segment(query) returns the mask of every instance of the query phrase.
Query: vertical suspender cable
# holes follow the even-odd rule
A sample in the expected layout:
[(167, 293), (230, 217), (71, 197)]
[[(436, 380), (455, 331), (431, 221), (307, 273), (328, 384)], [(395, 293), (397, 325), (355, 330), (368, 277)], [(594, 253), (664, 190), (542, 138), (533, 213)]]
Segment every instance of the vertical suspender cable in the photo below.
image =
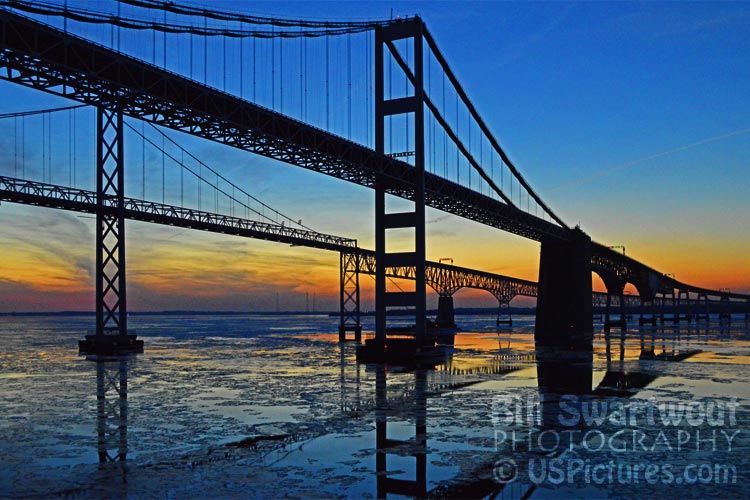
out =
[[(244, 84), (243, 72), (244, 74), (243, 67), (243, 54), (244, 36), (239, 41), (239, 47), (240, 69), (240, 75), (239, 73), (240, 81), (240, 97), (244, 99), (244, 87), (243, 82)], [(244, 31), (244, 23), (240, 22), (240, 29)]]
[[(490, 177), (493, 181), (494, 183), (494, 154), (491, 148), (490, 149), (491, 171)], [(493, 198), (495, 196), (494, 192), (493, 194)]]
[(165, 203), (165, 139), (163, 134), (162, 136), (162, 191), (162, 203)]
[(303, 43), (304, 37), (300, 37), (299, 42), (299, 96), (299, 100), (300, 110), (299, 115), (300, 119), (304, 119), (303, 116), (303, 93), (304, 89), (303, 82)]
[(49, 123), (47, 123), (47, 135), (48, 133), (47, 142), (47, 147), (49, 147), (49, 156), (48, 154), (49, 162), (49, 174), (47, 177), (51, 184), (52, 180), (52, 114), (50, 111), (49, 118)]
[(51, 134), (52, 126), (52, 112), (49, 113), (48, 128), (47, 126), (48, 139), (47, 143), (49, 148), (48, 161), (49, 167), (49, 171), (48, 178), (50, 183), (52, 183), (52, 168), (53, 163), (52, 154), (53, 149), (52, 146), (52, 132)]
[(369, 32), (365, 35), (366, 61), (366, 70), (367, 84), (366, 105), (365, 122), (366, 138), (366, 144), (373, 140), (371, 133), (372, 111), (372, 86), (373, 82), (372, 63), (372, 56), (371, 49), (372, 51), (371, 36)]
[(329, 86), (329, 38), (327, 35), (325, 38), (325, 49), (326, 71), (325, 77), (326, 97), (326, 130), (330, 132), (330, 106), (329, 99), (330, 101)]
[(68, 148), (69, 180), (69, 186), (73, 187), (72, 172), (73, 167), (72, 156), (72, 135), (73, 131), (72, 126), (72, 117), (74, 110), (68, 110)]
[(77, 129), (76, 124), (77, 118), (76, 114), (78, 109), (73, 109), (73, 127), (72, 125), (73, 133), (73, 186), (77, 185), (76, 173), (77, 171)]
[(284, 107), (283, 88), (283, 78), (284, 74), (283, 61), (283, 49), (284, 45), (283, 42), (284, 38), (279, 38), (279, 47), (280, 63), (279, 67), (280, 79), (279, 77), (280, 85), (280, 106), (279, 110), (282, 114)]
[(14, 177), (18, 179), (18, 118), (17, 115), (14, 119)]
[(146, 197), (145, 193), (146, 179), (146, 172), (145, 149), (146, 145), (145, 140), (145, 122), (141, 120), (141, 131), (142, 153), (141, 157), (142, 163), (142, 197), (145, 201)]
[(223, 56), (223, 91), (227, 92), (226, 91), (226, 77), (227, 73), (226, 69), (227, 59), (227, 51), (226, 49), (227, 37), (225, 36), (222, 37), (223, 41), (223, 46), (222, 44), (223, 50), (222, 54)]
[[(163, 34), (163, 68), (167, 70), (167, 35), (166, 30)], [(167, 12), (165, 9), (164, 14), (164, 23), (166, 26), (167, 22)]]
[[(208, 48), (207, 50), (207, 45), (208, 37), (204, 35), (204, 64), (203, 68), (204, 78), (204, 82), (203, 80), (204, 85), (207, 85), (207, 60), (208, 62), (207, 54)], [(204, 30), (207, 29), (207, 18), (204, 18)]]
[[(458, 99), (458, 95), (456, 92), (455, 110), (456, 108), (456, 136), (459, 136), (460, 123), (459, 116)], [(456, 151), (457, 174), (457, 178), (456, 182), (460, 184), (460, 172), (459, 155), (459, 151), (458, 146), (454, 144)]]
[(253, 53), (253, 102), (257, 102), (256, 93), (256, 38), (253, 38), (253, 49), (252, 47)]
[[(275, 104), (276, 100), (276, 84), (277, 80), (276, 73), (276, 37), (272, 35), (271, 42), (271, 50), (272, 70), (271, 89), (272, 97), (272, 109), (276, 110)], [(273, 25), (272, 28), (273, 31)]]
[[(471, 116), (469, 115), (467, 116), (468, 140), (468, 150), (470, 154), (472, 154), (471, 143), (472, 133), (471, 120)], [(468, 186), (471, 190), (472, 172), (473, 168), (468, 168)]]
[(46, 182), (46, 169), (47, 171), (46, 162), (47, 162), (46, 155), (47, 151), (46, 142), (47, 133), (46, 135), (46, 113), (42, 113), (42, 136), (43, 140), (42, 149), (42, 178), (43, 182)]
[[(116, 29), (117, 29), (117, 51), (121, 51), (121, 30), (119, 24)], [(117, 14), (118, 18), (121, 18), (121, 3), (118, 2), (117, 9)]]
[(152, 30), (152, 63), (155, 67), (157, 65), (156, 58), (156, 30)]
[(352, 35), (348, 33), (347, 38), (347, 58), (348, 80), (348, 139), (351, 140), (352, 124), (352, 71), (351, 66), (352, 62), (351, 57), (351, 39)]
[(21, 164), (22, 176), (25, 180), (26, 177), (25, 170), (25, 116), (21, 116)]

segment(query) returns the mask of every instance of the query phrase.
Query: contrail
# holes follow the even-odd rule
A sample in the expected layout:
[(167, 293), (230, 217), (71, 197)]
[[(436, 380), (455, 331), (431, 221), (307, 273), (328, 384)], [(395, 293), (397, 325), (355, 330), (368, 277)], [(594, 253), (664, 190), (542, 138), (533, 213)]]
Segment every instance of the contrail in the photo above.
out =
[(550, 191), (583, 184), (616, 171), (622, 170), (643, 162), (679, 152), (701, 145), (748, 133), (750, 129), (742, 129), (726, 134), (712, 137), (700, 140), (680, 147), (657, 153), (608, 168), (599, 171), (585, 177), (563, 183), (546, 189), (545, 191)]

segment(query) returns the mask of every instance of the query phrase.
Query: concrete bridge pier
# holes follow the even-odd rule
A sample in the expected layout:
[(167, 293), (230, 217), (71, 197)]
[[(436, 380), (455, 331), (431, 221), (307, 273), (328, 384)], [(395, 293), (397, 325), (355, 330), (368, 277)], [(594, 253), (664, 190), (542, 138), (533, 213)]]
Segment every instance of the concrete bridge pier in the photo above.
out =
[[(660, 322), (663, 324), (668, 321), (675, 323), (679, 321), (677, 312), (676, 307), (676, 298), (673, 288), (670, 292), (662, 294), (662, 305), (660, 315)], [(668, 299), (667, 295), (671, 295), (671, 299)], [(667, 303), (669, 300), (669, 310), (667, 307)], [(671, 318), (666, 316), (671, 313)]]
[(627, 325), (626, 316), (624, 310), (624, 294), (622, 293), (618, 294), (619, 308), (619, 318), (615, 320), (611, 319), (611, 301), (613, 294), (607, 293), (607, 297), (605, 313), (604, 328), (605, 331), (610, 331), (612, 327), (620, 328), (621, 331), (627, 329)]
[(695, 317), (696, 321), (709, 321), (709, 303), (707, 294), (703, 293), (699, 293), (696, 300), (697, 310)]
[[(647, 324), (654, 326), (656, 326), (656, 319), (654, 299), (653, 297), (645, 298), (642, 295), (640, 299), (641, 305), (641, 310), (639, 320), (638, 322), (639, 326), (643, 326)], [(650, 315), (647, 318), (646, 314)], [(648, 310), (648, 312), (644, 311)]]
[(455, 317), (454, 304), (452, 295), (446, 295), (440, 294), (438, 301), (438, 311), (436, 321), (436, 326), (439, 328), (456, 328)]
[(720, 311), (719, 318), (720, 322), (731, 322), (731, 315), (730, 302), (728, 294), (723, 293), (720, 299)]
[(535, 338), (537, 344), (554, 345), (574, 350), (590, 350), (592, 346), (593, 324), (591, 291), (592, 287), (591, 270), (591, 238), (577, 227), (571, 231), (570, 241), (562, 241), (552, 238), (543, 238), (541, 248)]
[(496, 322), (497, 326), (505, 325), (512, 326), (513, 323), (512, 316), (510, 309), (510, 303), (513, 298), (506, 295), (495, 295), (498, 300), (498, 310)]
[[(612, 274), (600, 274), (607, 290), (605, 309), (604, 329), (607, 333), (613, 327), (620, 328), (621, 331), (627, 328), (625, 312), (625, 303), (624, 294), (625, 282)], [(611, 318), (612, 312), (612, 297), (617, 295), (619, 303), (619, 317), (616, 321)]]
[(678, 291), (677, 299), (677, 303), (675, 312), (676, 322), (679, 322), (684, 319), (688, 323), (692, 321), (693, 317), (691, 307), (691, 302), (688, 290), (682, 290), (682, 289)]

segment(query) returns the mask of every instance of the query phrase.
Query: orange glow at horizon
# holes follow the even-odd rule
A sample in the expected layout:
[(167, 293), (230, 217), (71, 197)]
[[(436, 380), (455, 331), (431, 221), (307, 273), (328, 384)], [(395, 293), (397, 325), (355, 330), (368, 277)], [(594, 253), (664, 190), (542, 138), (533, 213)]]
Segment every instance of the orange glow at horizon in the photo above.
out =
[[(195, 308), (274, 310), (278, 292), (282, 310), (303, 310), (315, 295), (317, 310), (337, 310), (339, 295), (339, 259), (337, 253), (181, 229), (159, 227), (142, 223), (128, 223), (127, 273), (131, 310)], [(89, 221), (82, 221), (47, 210), (45, 216), (61, 227), (49, 244), (39, 245), (29, 235), (4, 237), (0, 265), (0, 306), (3, 311), (76, 309), (89, 311), (93, 306), (94, 244)], [(743, 251), (744, 242), (737, 240), (723, 243), (698, 241), (689, 244), (684, 241), (661, 242), (649, 240), (628, 246), (628, 254), (657, 269), (673, 273), (679, 281), (712, 289), (727, 287), (737, 292), (750, 291), (750, 264)], [(428, 258), (453, 257), (455, 265), (536, 281), (538, 277), (539, 244), (497, 232), (482, 232), (484, 227), (454, 218), (443, 232), (434, 231), (428, 238)], [(495, 297), (483, 290), (461, 289), (456, 295), (455, 307), (496, 307)], [(374, 305), (374, 280), (370, 276), (360, 275), (362, 310), (372, 309)], [(533, 306), (533, 300), (517, 297), (511, 305), (519, 307)], [(600, 279), (592, 273), (593, 290), (606, 291)], [(428, 307), (436, 307), (436, 294), (429, 288)], [(25, 208), (34, 220), (38, 208)], [(466, 226), (467, 237), (457, 231)], [(637, 293), (629, 284), (625, 292)]]

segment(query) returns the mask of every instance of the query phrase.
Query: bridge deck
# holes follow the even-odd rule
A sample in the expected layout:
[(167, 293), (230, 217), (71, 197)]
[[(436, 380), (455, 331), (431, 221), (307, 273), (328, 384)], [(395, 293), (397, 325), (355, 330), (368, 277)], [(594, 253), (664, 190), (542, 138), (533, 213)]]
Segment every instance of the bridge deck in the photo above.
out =
[[(409, 164), (378, 153), (366, 147), (247, 101), (20, 15), (0, 9), (0, 78), (95, 106), (105, 106), (121, 110), (125, 115), (144, 120), (361, 185), (374, 188), (378, 176), (386, 181), (388, 194), (411, 200), (414, 196), (414, 169)], [(569, 239), (569, 230), (433, 174), (427, 174), (425, 180), (426, 205), (534, 240), (546, 237)]]

